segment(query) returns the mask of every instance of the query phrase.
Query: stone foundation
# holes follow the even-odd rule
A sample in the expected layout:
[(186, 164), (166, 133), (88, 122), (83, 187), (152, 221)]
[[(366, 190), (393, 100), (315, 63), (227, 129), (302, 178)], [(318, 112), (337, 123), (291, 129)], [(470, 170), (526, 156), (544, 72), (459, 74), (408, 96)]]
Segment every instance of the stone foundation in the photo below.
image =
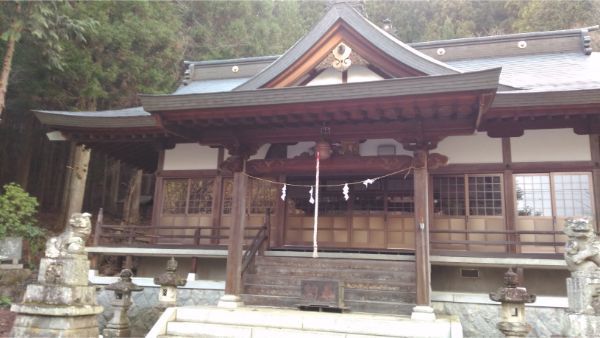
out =
[[(132, 294), (132, 300), (133, 304), (128, 312), (131, 334), (134, 337), (144, 336), (152, 327), (163, 311), (159, 306), (158, 297), (159, 287), (145, 287), (143, 291)], [(178, 293), (177, 306), (206, 305), (216, 305), (219, 299), (223, 294), (223, 290), (187, 289), (178, 289)], [(114, 310), (110, 303), (114, 298), (114, 292), (102, 289), (97, 292), (97, 302), (105, 308), (104, 312), (98, 316), (98, 320), (101, 332), (112, 317)]]
[[(442, 314), (455, 315), (459, 316), (463, 329), (464, 337), (495, 337), (502, 338), (505, 336), (496, 328), (496, 324), (500, 321), (500, 305), (464, 303), (440, 302), (433, 302), (432, 306), (434, 307), (436, 314)], [(526, 308), (526, 320), (533, 328), (529, 335), (531, 337), (542, 337), (561, 336), (565, 324), (566, 308), (530, 307)]]

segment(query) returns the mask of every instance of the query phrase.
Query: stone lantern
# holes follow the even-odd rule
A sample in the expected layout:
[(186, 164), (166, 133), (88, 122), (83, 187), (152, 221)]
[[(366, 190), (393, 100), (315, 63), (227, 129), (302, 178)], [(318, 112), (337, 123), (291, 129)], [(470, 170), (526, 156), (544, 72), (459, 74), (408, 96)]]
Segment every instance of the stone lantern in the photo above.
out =
[(528, 293), (526, 288), (519, 286), (519, 279), (516, 273), (509, 269), (504, 276), (504, 286), (496, 291), (490, 293), (490, 299), (497, 302), (501, 302), (501, 313), (502, 321), (497, 324), (497, 328), (507, 337), (525, 337), (532, 328), (525, 320), (525, 303), (531, 303), (535, 302), (536, 296)]
[(123, 269), (120, 274), (120, 280), (107, 286), (105, 289), (114, 291), (115, 297), (111, 303), (114, 308), (114, 313), (112, 318), (103, 331), (103, 336), (108, 338), (115, 337), (130, 337), (131, 333), (129, 327), (129, 320), (127, 314), (129, 308), (132, 304), (131, 299), (131, 293), (134, 292), (143, 291), (142, 287), (137, 285), (132, 282), (133, 273), (128, 269)]
[(167, 262), (166, 272), (154, 278), (154, 283), (161, 286), (159, 292), (159, 302), (163, 305), (168, 306), (172, 306), (176, 305), (177, 299), (177, 286), (183, 286), (186, 284), (186, 280), (179, 277), (176, 273), (177, 268), (178, 264), (173, 257)]

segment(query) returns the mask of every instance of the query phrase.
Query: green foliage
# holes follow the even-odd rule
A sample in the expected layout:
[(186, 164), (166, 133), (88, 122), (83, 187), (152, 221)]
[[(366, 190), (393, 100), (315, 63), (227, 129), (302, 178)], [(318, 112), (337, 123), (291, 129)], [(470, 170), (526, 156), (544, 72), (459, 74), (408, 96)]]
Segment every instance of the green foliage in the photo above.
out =
[(301, 2), (268, 0), (270, 1), (223, 1), (177, 2), (180, 8), (186, 42), (185, 58), (193, 60), (206, 60), (271, 55), (282, 53), (291, 46), (304, 34), (309, 30), (311, 26), (325, 14), (325, 2), (311, 1)]
[(0, 295), (0, 308), (3, 307), (10, 307), (10, 306), (12, 303), (12, 299), (10, 297), (2, 295), (1, 297)]
[(9, 236), (19, 236), (32, 240), (38, 238), (43, 237), (44, 231), (40, 228), (36, 226), (36, 220), (35, 216), (37, 212), (38, 203), (36, 199), (32, 197), (18, 185), (14, 183), (10, 183), (3, 186), (3, 192), (0, 196), (0, 239)]

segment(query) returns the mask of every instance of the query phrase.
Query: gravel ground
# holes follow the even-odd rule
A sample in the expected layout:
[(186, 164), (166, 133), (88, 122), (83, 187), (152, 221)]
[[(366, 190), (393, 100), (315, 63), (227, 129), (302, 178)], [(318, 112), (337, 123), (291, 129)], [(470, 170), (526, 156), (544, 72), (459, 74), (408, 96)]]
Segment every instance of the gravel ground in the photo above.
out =
[(13, 324), (16, 314), (12, 312), (7, 308), (0, 308), (0, 337), (8, 337), (9, 334)]

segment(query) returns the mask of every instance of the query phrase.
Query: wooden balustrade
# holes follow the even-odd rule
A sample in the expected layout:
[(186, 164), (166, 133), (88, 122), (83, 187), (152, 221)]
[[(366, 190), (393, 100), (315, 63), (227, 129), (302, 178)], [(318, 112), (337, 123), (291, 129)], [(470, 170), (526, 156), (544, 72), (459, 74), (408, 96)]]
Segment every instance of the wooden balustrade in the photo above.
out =
[[(562, 231), (536, 231), (514, 230), (465, 230), (433, 229), (429, 231), (432, 236), (430, 241), (432, 251), (443, 253), (462, 252), (471, 256), (478, 256), (483, 254), (496, 253), (506, 255), (529, 254), (562, 254), (565, 244), (564, 240), (565, 237)], [(551, 240), (526, 240), (532, 236), (551, 236)], [(487, 236), (495, 238), (489, 240)]]

